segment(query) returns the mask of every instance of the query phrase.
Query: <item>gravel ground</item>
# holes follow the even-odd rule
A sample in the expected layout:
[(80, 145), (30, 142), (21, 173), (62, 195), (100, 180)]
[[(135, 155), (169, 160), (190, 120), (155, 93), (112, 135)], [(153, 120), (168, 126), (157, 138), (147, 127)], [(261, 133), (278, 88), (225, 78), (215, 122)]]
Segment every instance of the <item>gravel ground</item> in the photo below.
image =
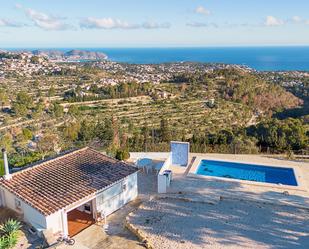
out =
[(173, 199), (155, 199), (145, 203), (134, 213), (129, 216), (128, 220), (131, 225), (140, 230), (155, 249), (188, 249), (203, 248), (208, 249), (225, 248), (234, 249), (252, 248), (305, 249), (309, 249), (309, 211), (305, 209), (299, 209), (291, 207), (266, 204), (259, 204), (254, 202), (250, 202), (230, 200), (224, 200), (214, 205), (195, 202), (187, 202)]

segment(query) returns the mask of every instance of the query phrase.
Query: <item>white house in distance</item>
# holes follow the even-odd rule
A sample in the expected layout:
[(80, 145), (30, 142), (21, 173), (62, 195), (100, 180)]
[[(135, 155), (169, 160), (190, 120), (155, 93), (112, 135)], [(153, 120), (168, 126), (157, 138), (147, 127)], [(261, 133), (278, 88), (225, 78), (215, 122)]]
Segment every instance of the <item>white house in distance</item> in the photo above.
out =
[[(5, 176), (0, 179), (0, 206), (4, 206), (14, 210), (22, 215), (23, 219), (30, 224), (38, 231), (49, 231), (56, 235), (60, 234), (73, 236), (92, 224), (97, 220), (112, 213), (130, 201), (136, 198), (138, 193), (137, 184), (137, 175), (138, 169), (130, 164), (116, 160), (106, 156), (99, 152), (87, 147), (55, 158), (12, 174), (7, 171)], [(83, 223), (75, 222), (82, 219)], [(6, 161), (6, 152), (4, 158)]]

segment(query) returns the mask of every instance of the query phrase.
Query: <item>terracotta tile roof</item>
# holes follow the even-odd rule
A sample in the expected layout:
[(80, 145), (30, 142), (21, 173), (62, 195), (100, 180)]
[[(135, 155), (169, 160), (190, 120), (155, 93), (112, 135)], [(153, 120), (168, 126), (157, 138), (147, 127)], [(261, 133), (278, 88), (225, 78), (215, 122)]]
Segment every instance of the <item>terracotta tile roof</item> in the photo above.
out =
[(131, 165), (108, 157), (99, 152), (89, 148), (84, 148), (42, 163), (19, 172), (12, 175), (12, 179), (8, 180), (0, 179), (0, 186), (4, 187), (31, 206), (38, 210), (43, 214), (47, 216), (82, 199), (92, 195), (110, 185), (138, 171), (137, 168)]

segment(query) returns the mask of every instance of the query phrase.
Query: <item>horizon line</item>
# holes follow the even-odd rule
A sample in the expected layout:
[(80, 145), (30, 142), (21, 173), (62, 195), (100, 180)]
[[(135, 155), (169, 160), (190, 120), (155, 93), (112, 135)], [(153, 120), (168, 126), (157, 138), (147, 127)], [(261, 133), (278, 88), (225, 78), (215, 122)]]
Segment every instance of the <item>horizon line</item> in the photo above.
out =
[(73, 47), (67, 46), (0, 46), (0, 49), (7, 49), (11, 50), (24, 49), (79, 49), (178, 49), (183, 49), (187, 48), (192, 49), (197, 48), (195, 49), (206, 48), (253, 48), (274, 47), (309, 47), (309, 44), (267, 44), (263, 45), (216, 45), (198, 46), (192, 45), (172, 46), (168, 45), (164, 46), (89, 46), (71, 46)]

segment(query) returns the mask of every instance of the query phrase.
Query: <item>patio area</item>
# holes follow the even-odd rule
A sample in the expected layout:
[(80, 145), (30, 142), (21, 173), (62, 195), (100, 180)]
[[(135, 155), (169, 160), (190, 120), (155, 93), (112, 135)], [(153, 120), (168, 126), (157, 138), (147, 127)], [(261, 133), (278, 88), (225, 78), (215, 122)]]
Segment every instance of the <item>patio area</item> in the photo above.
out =
[[(173, 248), (178, 249), (218, 248), (223, 249), (259, 248), (266, 249), (305, 249), (309, 248), (309, 168), (309, 163), (284, 160), (258, 155), (233, 155), (211, 154), (197, 154), (191, 153), (186, 167), (171, 165), (167, 168), (172, 171), (172, 181), (163, 195), (152, 192), (153, 198), (147, 200), (134, 212), (127, 217), (128, 227), (142, 238), (147, 241), (150, 248), (159, 249)], [(263, 184), (250, 183), (239, 181), (210, 178), (201, 178), (192, 176), (192, 168), (197, 166), (198, 158), (205, 158), (211, 160), (223, 160), (270, 165), (281, 167), (297, 168), (297, 176), (300, 187), (293, 188)], [(155, 162), (156, 160), (163, 161), (168, 159), (170, 153), (133, 153), (136, 158), (150, 158)], [(141, 180), (148, 185), (145, 180), (151, 181), (147, 172), (141, 175)]]
[[(217, 200), (221, 198), (232, 198), (238, 200), (249, 200), (257, 202), (265, 202), (280, 205), (288, 205), (305, 208), (309, 208), (309, 163), (275, 159), (260, 155), (238, 155), (206, 154), (192, 154), (192, 157), (199, 158), (204, 158), (212, 160), (225, 160), (255, 164), (271, 165), (279, 167), (288, 167), (296, 169), (298, 174), (300, 186), (295, 188), (281, 185), (275, 186), (272, 184), (260, 184), (253, 182), (248, 183), (244, 181), (236, 180), (222, 179), (210, 177), (197, 178), (192, 176), (190, 166), (187, 170), (181, 169), (175, 169), (172, 167), (175, 176), (173, 182), (168, 190), (168, 193), (177, 193), (181, 192), (190, 194), (194, 194), (202, 198), (205, 197)], [(193, 161), (192, 167), (196, 166)]]
[(309, 248), (309, 210), (267, 204), (262, 204), (254, 202), (229, 200), (222, 200), (215, 204), (211, 204), (166, 198), (162, 199), (158, 198), (144, 203), (137, 211), (133, 213), (127, 218), (132, 227), (144, 238), (148, 241), (149, 245), (154, 249), (188, 249), (186, 248), (197, 249), (203, 248), (206, 249), (239, 249), (248, 248), (271, 249), (305, 249)]
[(94, 218), (93, 220), (92, 214), (88, 214), (84, 212), (82, 212), (76, 209), (74, 209), (68, 213), (68, 226), (69, 236), (72, 237), (84, 230), (90, 226), (95, 223)]
[[(187, 167), (170, 165), (168, 169), (172, 171), (172, 179), (171, 183), (166, 190), (166, 195), (192, 199), (209, 202), (216, 202), (222, 198), (232, 198), (236, 200), (249, 200), (257, 202), (264, 202), (281, 205), (288, 205), (305, 208), (309, 208), (309, 163), (277, 159), (261, 155), (245, 155), (223, 154), (206, 154), (190, 153)], [(238, 180), (222, 179), (210, 177), (206, 178), (195, 177), (192, 173), (192, 168), (197, 166), (198, 160), (201, 158), (212, 160), (227, 160), (239, 162), (262, 164), (280, 167), (287, 167), (296, 168), (301, 186), (296, 188), (291, 188), (287, 186), (261, 185), (263, 184), (249, 183)], [(154, 161), (163, 161), (168, 158), (169, 153), (134, 153), (135, 158), (150, 158)]]

